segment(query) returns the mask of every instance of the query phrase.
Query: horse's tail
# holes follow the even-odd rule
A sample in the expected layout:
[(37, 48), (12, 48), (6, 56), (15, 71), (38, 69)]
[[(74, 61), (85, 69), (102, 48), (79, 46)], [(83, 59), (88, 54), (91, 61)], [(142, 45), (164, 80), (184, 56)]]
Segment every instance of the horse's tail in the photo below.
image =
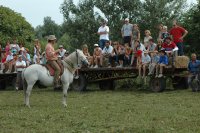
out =
[(26, 92), (27, 87), (27, 83), (25, 77), (24, 78), (24, 73), (26, 69), (25, 68), (22, 72), (22, 78), (23, 90)]

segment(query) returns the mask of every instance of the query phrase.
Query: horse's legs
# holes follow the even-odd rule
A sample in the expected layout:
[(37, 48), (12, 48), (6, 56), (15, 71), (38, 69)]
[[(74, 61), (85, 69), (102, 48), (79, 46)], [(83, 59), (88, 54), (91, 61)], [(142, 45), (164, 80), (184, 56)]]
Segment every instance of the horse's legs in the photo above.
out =
[(29, 107), (30, 107), (29, 100), (30, 95), (34, 84), (29, 84), (25, 93), (25, 105)]
[(67, 100), (67, 92), (69, 85), (69, 83), (65, 83), (64, 85), (63, 83), (63, 103), (64, 107), (67, 107), (66, 98)]

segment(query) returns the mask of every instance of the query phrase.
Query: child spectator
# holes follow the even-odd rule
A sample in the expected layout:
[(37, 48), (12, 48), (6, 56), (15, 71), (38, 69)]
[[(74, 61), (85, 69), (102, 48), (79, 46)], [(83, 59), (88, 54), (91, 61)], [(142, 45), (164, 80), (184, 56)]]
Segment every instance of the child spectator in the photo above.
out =
[(116, 67), (120, 68), (123, 67), (124, 60), (125, 50), (124, 46), (120, 44), (119, 43), (118, 54), (119, 65)]
[(102, 67), (102, 50), (99, 46), (98, 44), (94, 44), (94, 48), (95, 46), (93, 56), (95, 64), (94, 68)]
[(150, 53), (154, 52), (156, 48), (157, 44), (155, 44), (153, 39), (151, 39), (150, 38), (148, 47), (147, 51)]
[[(135, 54), (137, 59), (137, 67), (140, 63), (141, 65), (142, 59), (141, 60), (142, 56), (142, 55), (145, 50), (146, 52), (146, 50), (143, 44), (142, 43), (141, 44), (139, 40), (135, 40), (135, 48), (133, 50), (133, 54)], [(131, 65), (133, 65), (134, 60), (134, 56), (132, 56)]]
[(109, 66), (110, 68), (113, 61), (114, 60), (115, 61), (115, 65), (118, 64), (118, 57), (119, 51), (118, 53), (119, 49), (118, 51), (119, 47), (119, 43), (117, 42), (113, 42), (113, 49), (111, 53), (110, 60), (109, 58), (110, 66)]
[[(165, 49), (162, 49), (160, 52), (161, 56), (160, 54), (160, 58), (159, 61), (156, 67), (156, 79), (158, 77), (159, 78), (163, 77), (163, 72), (164, 66), (165, 68), (168, 64), (168, 58), (166, 54)], [(158, 74), (159, 71), (159, 76)]]
[(64, 55), (66, 51), (63, 47), (63, 45), (59, 45), (59, 50), (60, 48), (59, 55), (61, 56), (61, 60), (63, 60), (64, 56)]
[(146, 48), (146, 50), (149, 45), (149, 40), (152, 39), (151, 34), (152, 33), (148, 30), (145, 30), (144, 44), (145, 48)]
[(170, 37), (170, 35), (167, 30), (167, 26), (163, 26), (163, 31), (161, 37), (162, 40), (165, 41), (165, 38)]
[(30, 56), (26, 50), (24, 50), (21, 52), (22, 58), (22, 60), (25, 61), (27, 66), (29, 66), (31, 64), (31, 60)]
[(157, 45), (155, 49), (156, 52), (160, 51), (162, 49), (162, 45), (163, 43), (162, 39), (159, 39)]
[(149, 65), (149, 71), (148, 75), (153, 75), (154, 73), (155, 68), (158, 62), (159, 62), (159, 58), (160, 58), (157, 53), (158, 52), (153, 52), (151, 57), (151, 61)]
[(125, 46), (125, 50), (124, 63), (125, 66), (129, 66), (131, 61), (131, 55), (132, 51), (131, 48), (130, 48), (128, 43), (126, 43)]
[(142, 61), (140, 65), (139, 63), (139, 77), (141, 77), (141, 71), (143, 68), (143, 77), (141, 78), (145, 78), (146, 74), (146, 69), (148, 66), (151, 60), (150, 56), (148, 55), (148, 51), (145, 51), (143, 55), (142, 56)]

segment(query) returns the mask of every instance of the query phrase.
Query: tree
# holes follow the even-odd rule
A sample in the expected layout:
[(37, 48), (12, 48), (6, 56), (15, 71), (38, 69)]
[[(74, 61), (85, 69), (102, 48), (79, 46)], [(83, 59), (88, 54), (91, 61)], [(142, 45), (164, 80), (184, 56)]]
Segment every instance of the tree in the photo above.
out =
[(199, 34), (200, 32), (200, 3), (197, 5), (193, 5), (190, 9), (185, 15), (183, 20), (183, 24), (186, 29), (188, 30), (189, 34), (188, 34), (185, 39), (186, 45), (187, 43), (190, 47), (190, 52), (193, 52), (200, 53), (198, 50), (200, 49), (200, 44), (199, 46), (200, 38)]
[(34, 30), (30, 24), (26, 21), (24, 17), (21, 16), (21, 14), (17, 13), (10, 9), (6, 7), (0, 6), (0, 41), (5, 44), (6, 41), (14, 38), (18, 39), (21, 42), (31, 42), (32, 39), (34, 35)]
[(45, 37), (49, 35), (55, 35), (58, 39), (62, 36), (61, 33), (62, 35), (61, 31), (61, 27), (52, 20), (50, 16), (49, 18), (48, 16), (44, 18), (43, 24), (41, 27), (40, 25), (35, 28), (36, 36), (37, 38), (41, 38), (40, 39)]

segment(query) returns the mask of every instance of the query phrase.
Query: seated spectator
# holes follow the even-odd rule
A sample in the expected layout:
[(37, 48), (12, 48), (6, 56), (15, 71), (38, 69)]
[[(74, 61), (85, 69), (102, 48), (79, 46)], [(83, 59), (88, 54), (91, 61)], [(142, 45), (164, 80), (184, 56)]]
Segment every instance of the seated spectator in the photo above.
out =
[(163, 43), (162, 39), (158, 39), (158, 40), (155, 50), (157, 52), (161, 50), (162, 49), (162, 45)]
[(18, 51), (16, 45), (12, 45), (11, 50), (12, 53), (14, 54), (18, 54)]
[(59, 50), (60, 48), (59, 55), (61, 56), (61, 60), (63, 60), (64, 56), (64, 55), (66, 51), (63, 47), (63, 45), (59, 45)]
[[(176, 44), (173, 42), (172, 41), (170, 37), (166, 37), (168, 38), (165, 38), (165, 42), (162, 44), (162, 48), (164, 48), (168, 56), (173, 55), (173, 52), (177, 49), (178, 51)], [(175, 48), (176, 48), (176, 49), (175, 50)]]
[(10, 50), (9, 53), (6, 58), (6, 61), (4, 63), (5, 68), (9, 68), (8, 69), (5, 73), (11, 73), (14, 65), (15, 68), (15, 60), (16, 54), (12, 54), (12, 53)]
[(131, 57), (132, 49), (130, 48), (128, 43), (126, 43), (125, 46), (125, 50), (124, 63), (125, 66), (129, 66), (131, 61)]
[(11, 48), (9, 40), (8, 42), (7, 40), (5, 48), (6, 54), (7, 55), (8, 55)]
[(95, 65), (94, 68), (102, 67), (102, 50), (99, 46), (98, 44), (94, 44), (94, 48), (95, 46), (93, 56)]
[(149, 43), (147, 50), (150, 54), (155, 51), (157, 44), (155, 44), (153, 39), (151, 39), (150, 38)]
[(31, 60), (30, 56), (26, 50), (24, 50), (21, 52), (22, 58), (22, 60), (25, 61), (27, 66), (29, 66), (31, 64)]
[[(112, 51), (113, 51), (113, 47), (111, 46), (109, 41), (106, 41), (104, 49), (103, 48), (102, 53), (103, 59), (107, 58), (109, 61)], [(110, 60), (109, 62), (109, 66), (111, 64)]]
[[(158, 63), (156, 67), (156, 79), (158, 77), (159, 78), (163, 77), (163, 70), (168, 64), (168, 56), (166, 54), (165, 49), (162, 49), (160, 52), (160, 58)], [(159, 71), (159, 76), (158, 74)]]
[(37, 52), (34, 56), (33, 59), (33, 63), (36, 64), (43, 64), (41, 60), (42, 57), (40, 55), (38, 51)]
[(191, 87), (193, 92), (200, 91), (200, 90), (194, 90), (194, 87), (192, 86), (192, 82), (195, 78), (198, 79), (199, 77), (198, 78), (199, 74), (200, 66), (200, 61), (196, 59), (196, 55), (194, 52), (191, 56), (191, 60), (188, 65), (188, 70), (190, 74), (188, 78), (188, 83), (190, 87)]
[(84, 44), (82, 47), (83, 54), (85, 55), (89, 63), (89, 65), (92, 69), (93, 65), (93, 57), (89, 55), (91, 54), (89, 53), (87, 44)]
[[(146, 50), (143, 44), (139, 42), (141, 41), (137, 40), (135, 42), (135, 47), (133, 51), (133, 54), (136, 56), (137, 60), (137, 67), (140, 63), (141, 65), (142, 59), (142, 55), (145, 50), (146, 52)], [(134, 61), (134, 57), (132, 57), (131, 64), (131, 66)]]
[(139, 63), (139, 77), (141, 77), (141, 71), (143, 68), (143, 77), (141, 78), (145, 78), (146, 74), (146, 69), (151, 61), (151, 59), (149, 55), (148, 56), (148, 51), (145, 51), (143, 55), (142, 56), (142, 61), (140, 65)]
[(16, 90), (18, 90), (19, 86), (19, 85), (21, 78), (22, 75), (21, 75), (24, 68), (26, 68), (26, 64), (25, 61), (22, 60), (22, 55), (19, 55), (18, 60), (16, 62), (17, 78), (16, 81)]
[(163, 26), (163, 30), (161, 36), (161, 38), (164, 42), (165, 40), (165, 38), (170, 37), (170, 35), (167, 30), (167, 26)]
[(157, 52), (153, 52), (151, 58), (151, 63), (149, 65), (149, 71), (148, 75), (153, 75), (154, 73), (155, 68), (159, 61), (159, 56)]
[[(5, 69), (5, 65), (4, 64), (6, 61), (7, 56), (6, 52), (4, 53), (2, 53), (1, 64), (1, 68), (0, 73), (3, 73), (3, 69)], [(9, 52), (8, 51), (8, 53), (9, 53)]]
[(110, 60), (109, 58), (110, 66), (109, 67), (113, 66), (112, 65), (113, 59), (115, 61), (115, 65), (119, 64), (118, 63), (118, 56), (119, 52), (118, 54), (119, 49), (118, 51), (119, 47), (119, 43), (117, 42), (113, 42), (113, 49), (111, 53)]
[(124, 60), (125, 50), (124, 46), (120, 44), (119, 43), (118, 52), (118, 57), (119, 65), (117, 67), (119, 68), (123, 67)]

